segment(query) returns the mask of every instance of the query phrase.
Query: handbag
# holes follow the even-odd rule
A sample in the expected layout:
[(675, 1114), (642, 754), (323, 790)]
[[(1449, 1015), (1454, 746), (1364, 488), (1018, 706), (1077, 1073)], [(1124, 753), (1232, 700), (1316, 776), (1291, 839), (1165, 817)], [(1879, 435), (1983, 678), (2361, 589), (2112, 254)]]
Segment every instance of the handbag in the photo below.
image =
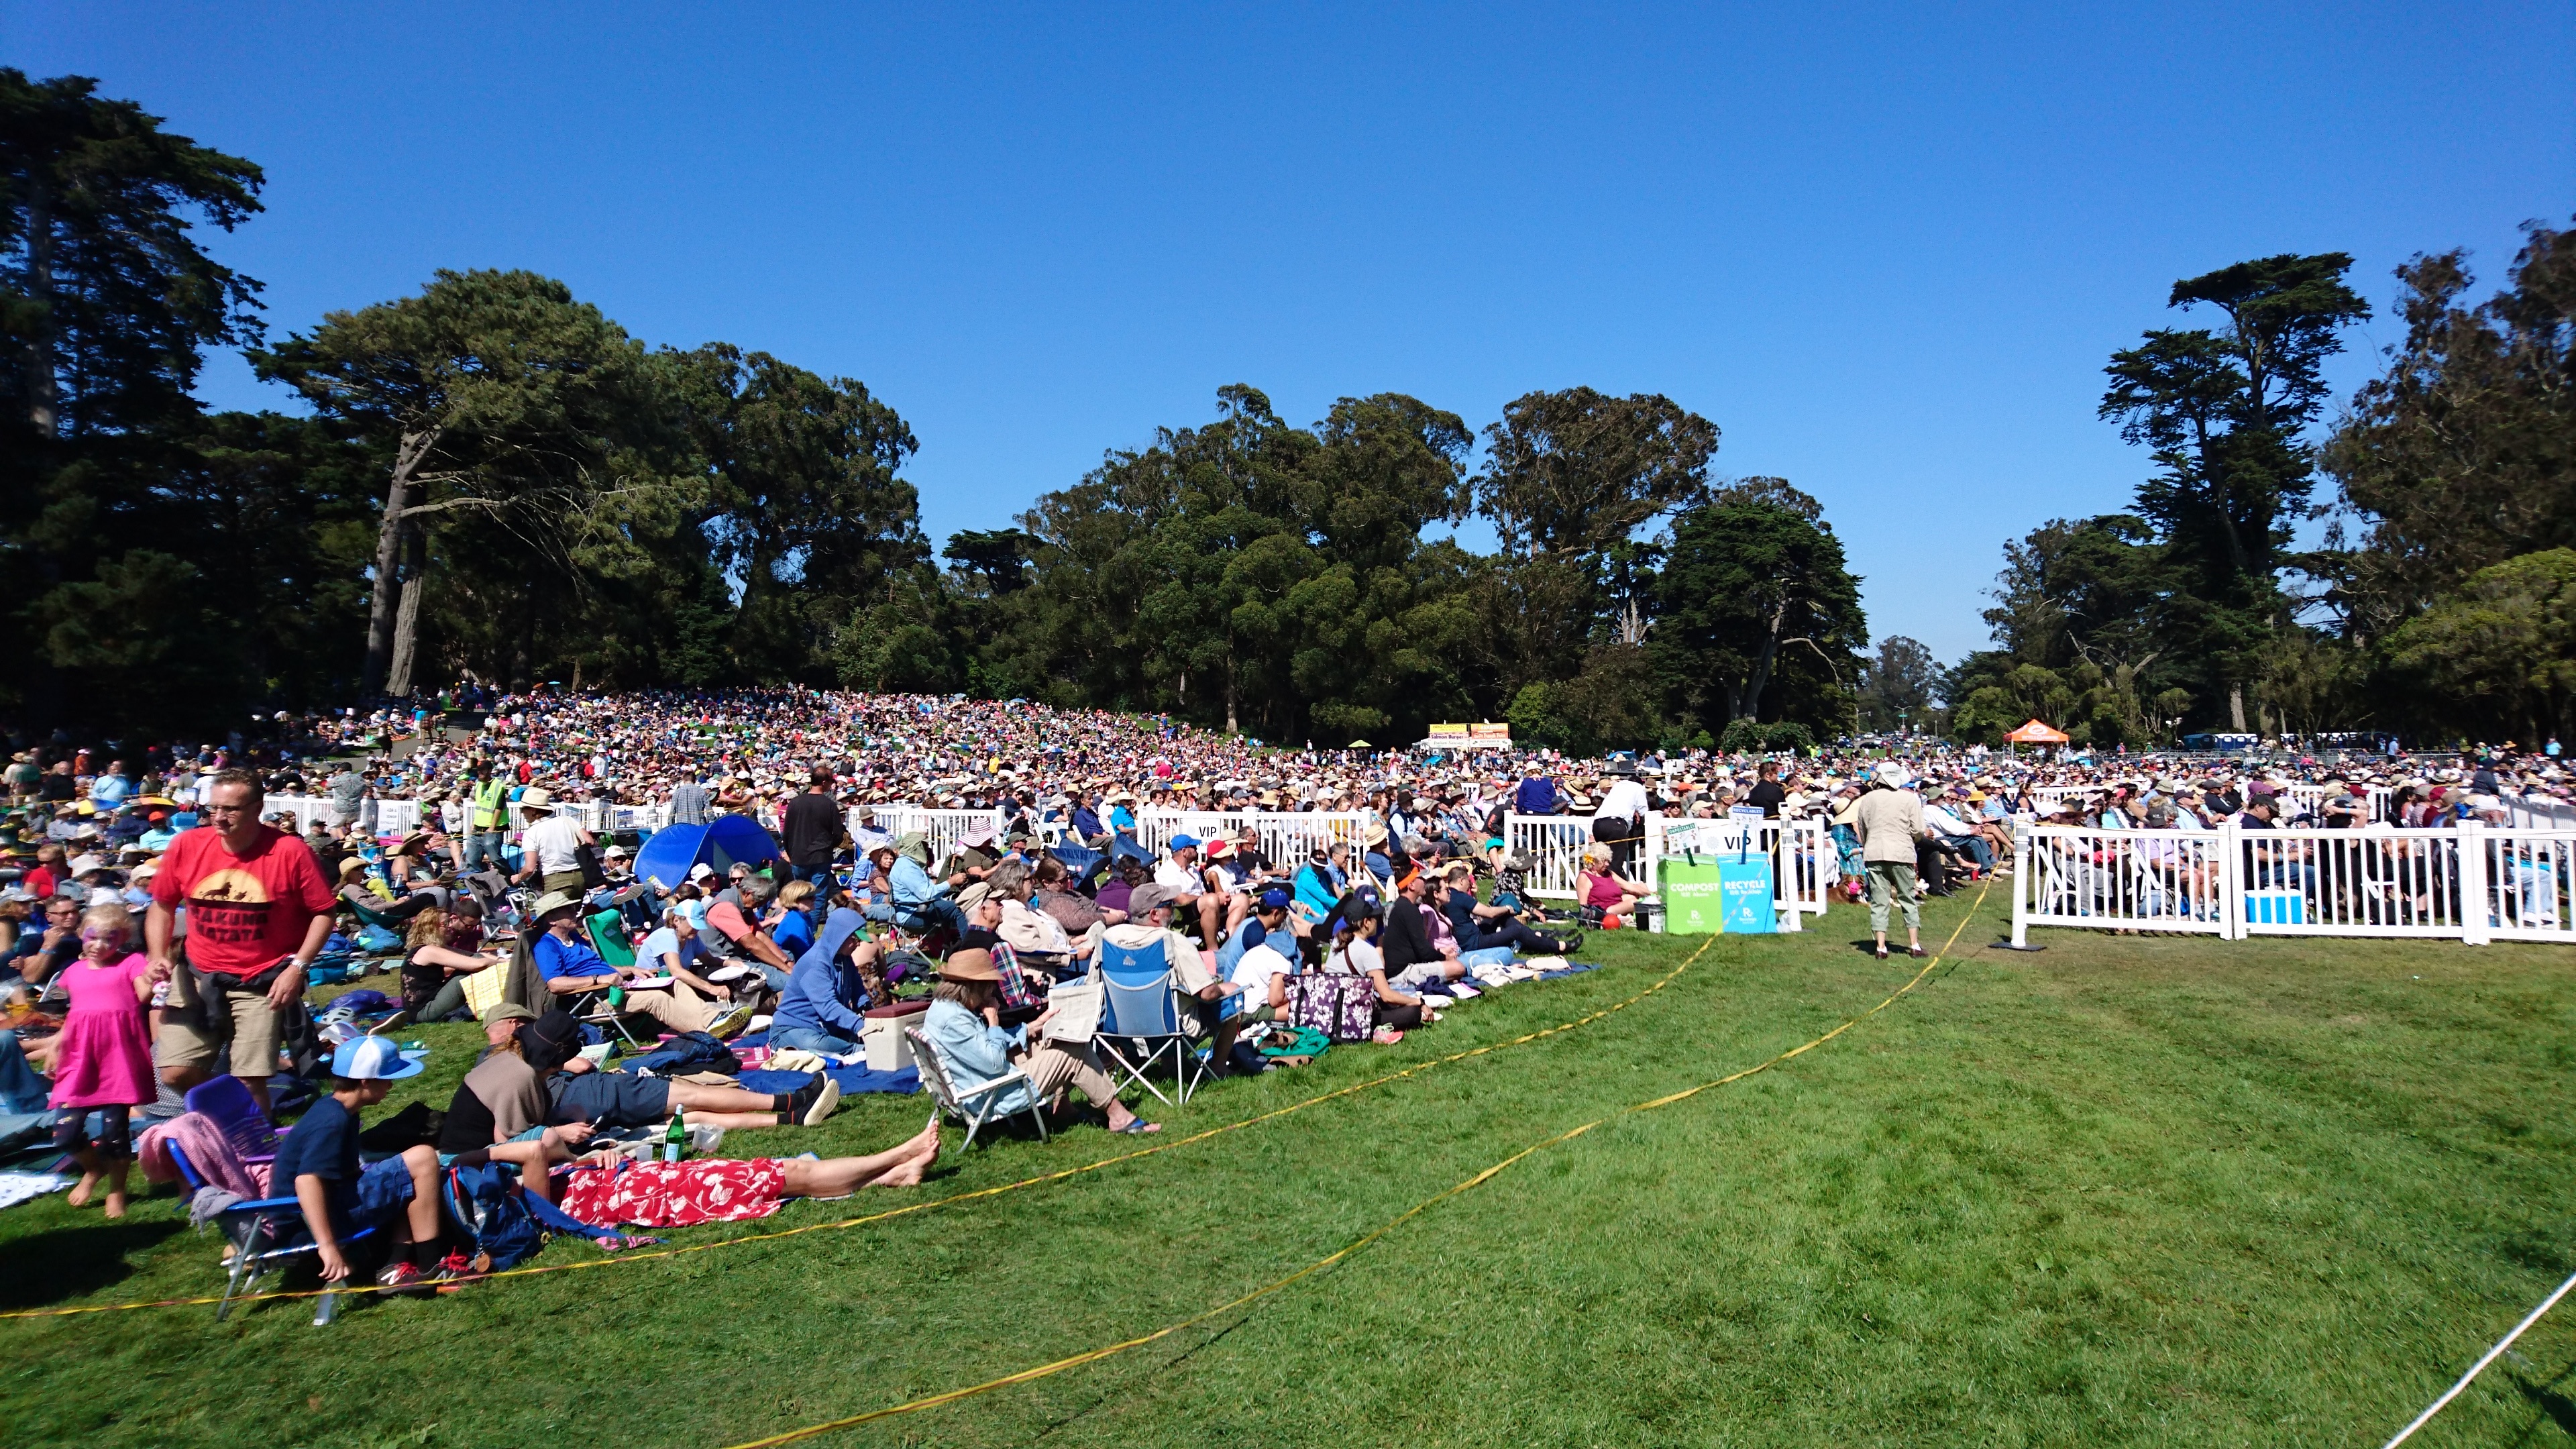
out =
[(1374, 1031), (1375, 989), (1365, 977), (1308, 973), (1294, 979), (1289, 1023), (1298, 1029), (1317, 1031), (1334, 1041), (1353, 1042), (1370, 1039)]

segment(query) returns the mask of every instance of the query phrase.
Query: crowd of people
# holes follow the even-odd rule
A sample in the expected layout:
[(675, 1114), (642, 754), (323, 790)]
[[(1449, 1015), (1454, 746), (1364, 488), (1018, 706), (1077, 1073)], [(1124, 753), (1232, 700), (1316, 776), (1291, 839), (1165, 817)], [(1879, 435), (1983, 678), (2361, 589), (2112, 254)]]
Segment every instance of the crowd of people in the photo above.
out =
[[(774, 1210), (782, 1198), (917, 1183), (939, 1149), (937, 1127), (871, 1158), (640, 1163), (618, 1145), (673, 1119), (743, 1131), (819, 1124), (889, 1018), (914, 1027), (946, 1092), (1016, 1111), (1086, 1112), (1115, 1133), (1157, 1132), (1120, 1088), (1138, 1080), (1093, 992), (1062, 990), (1144, 970), (1170, 983), (1188, 1069), (1214, 1076), (1275, 1070), (1336, 1040), (1393, 1042), (1484, 993), (1562, 966), (1590, 931), (1630, 926), (1655, 898), (1636, 866), (1650, 819), (1821, 819), (1847, 899), (1865, 894), (1880, 955), (1898, 918), (1919, 955), (1919, 898), (2010, 867), (2015, 820), (2181, 831), (2305, 823), (2386, 831), (2496, 815), (2507, 800), (2564, 803), (2571, 785), (2555, 747), (2450, 758), (2215, 760), (1853, 751), (1758, 759), (1698, 753), (1578, 760), (1539, 750), (1273, 750), (1158, 719), (992, 701), (784, 689), (700, 694), (507, 696), (465, 715), (388, 711), (274, 719), (218, 742), (104, 745), (15, 742), (0, 833), (0, 947), (9, 1029), (1, 1035), (0, 1140), (38, 1135), (80, 1168), (71, 1200), (123, 1214), (137, 1117), (167, 1125), (191, 1088), (227, 1074), (270, 1116), (303, 1108), (267, 1185), (300, 1202), (327, 1278), (352, 1272), (338, 1245), (379, 1226), (387, 1287), (450, 1283), (478, 1272), (429, 1207), (442, 1170), (502, 1168), (552, 1209), (589, 1224), (697, 1222)], [(361, 1165), (358, 1114), (413, 1071), (386, 1025), (477, 1019), (484, 1045), (434, 1136)], [(662, 879), (635, 873), (641, 841), (615, 828), (612, 806), (646, 807), (660, 829), (748, 818), (771, 848)], [(1569, 901), (1534, 900), (1505, 822), (1517, 815), (1584, 820), (1583, 863)], [(795, 1074), (775, 1092), (605, 1065), (619, 1042), (640, 1056), (741, 1051)], [(1145, 830), (1156, 812), (1331, 813), (1347, 824), (1273, 860), (1263, 831)], [(396, 971), (395, 1015), (365, 1033), (331, 1020), (315, 978), (370, 959)], [(903, 821), (916, 808), (988, 810), (995, 824), (938, 845)], [(266, 808), (289, 794), (330, 802), (309, 824)]]

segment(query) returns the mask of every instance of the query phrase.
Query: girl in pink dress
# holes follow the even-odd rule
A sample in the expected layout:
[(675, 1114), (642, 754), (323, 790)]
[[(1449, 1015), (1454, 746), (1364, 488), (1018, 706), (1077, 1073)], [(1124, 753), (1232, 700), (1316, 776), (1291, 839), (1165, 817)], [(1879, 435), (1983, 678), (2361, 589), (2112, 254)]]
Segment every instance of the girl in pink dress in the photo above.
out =
[[(131, 1107), (156, 1101), (157, 1092), (145, 1012), (156, 980), (145, 957), (128, 949), (132, 920), (122, 904), (91, 907), (81, 919), (81, 957), (61, 973), (71, 1000), (53, 1059), (52, 1107), (66, 1111), (55, 1127), (55, 1146), (73, 1156), (84, 1172), (68, 1199), (73, 1207), (87, 1206), (102, 1177), (107, 1178), (106, 1217), (125, 1217), (127, 1173), (132, 1161), (129, 1116)], [(104, 1128), (95, 1142), (83, 1140), (89, 1110), (100, 1110)]]

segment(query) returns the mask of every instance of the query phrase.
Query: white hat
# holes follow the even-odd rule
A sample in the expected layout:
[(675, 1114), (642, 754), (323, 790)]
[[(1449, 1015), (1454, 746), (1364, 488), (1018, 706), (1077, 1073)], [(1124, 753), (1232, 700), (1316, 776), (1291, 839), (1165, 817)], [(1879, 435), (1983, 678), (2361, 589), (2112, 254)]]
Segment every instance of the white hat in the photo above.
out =
[(711, 864), (704, 862), (700, 862), (692, 866), (688, 874), (688, 879), (692, 881), (704, 880), (712, 877), (715, 873)]
[(92, 853), (80, 855), (71, 861), (67, 871), (69, 875), (76, 878), (81, 875), (106, 868), (108, 863), (102, 856)]
[(115, 889), (104, 887), (97, 887), (90, 892), (85, 904), (89, 907), (94, 907), (125, 904), (121, 893)]

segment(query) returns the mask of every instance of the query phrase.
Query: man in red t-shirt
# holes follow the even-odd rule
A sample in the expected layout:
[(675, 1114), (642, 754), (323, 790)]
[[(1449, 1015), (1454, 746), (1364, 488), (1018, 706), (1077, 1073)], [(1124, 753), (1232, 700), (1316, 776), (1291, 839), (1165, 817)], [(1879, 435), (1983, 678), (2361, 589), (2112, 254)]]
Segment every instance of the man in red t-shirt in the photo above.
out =
[[(267, 1080), (275, 1071), (280, 1014), (293, 1006), (304, 988), (307, 969), (330, 934), (336, 900), (309, 848), (298, 838), (260, 823), (264, 787), (254, 772), (232, 769), (217, 772), (201, 812), (208, 823), (181, 833), (172, 842), (155, 877), (145, 931), (149, 960), (173, 984), (155, 1052), (163, 1082), (182, 1090), (207, 1079), (219, 1041), (231, 1038), (231, 1070), (267, 1108)], [(187, 906), (186, 952), (192, 972), (174, 970), (174, 910)]]

